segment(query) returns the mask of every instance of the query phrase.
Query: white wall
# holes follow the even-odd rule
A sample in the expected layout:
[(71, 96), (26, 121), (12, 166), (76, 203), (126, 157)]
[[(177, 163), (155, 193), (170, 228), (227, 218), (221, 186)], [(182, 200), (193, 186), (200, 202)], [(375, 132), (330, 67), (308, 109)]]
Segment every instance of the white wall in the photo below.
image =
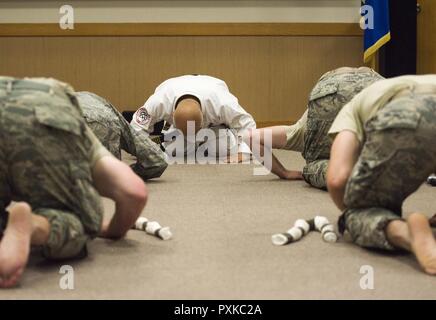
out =
[(235, 0), (196, 0), (186, 1), (182, 0), (164, 1), (76, 1), (72, 0), (58, 1), (6, 1), (0, 0), (0, 23), (29, 23), (46, 22), (57, 23), (59, 19), (59, 9), (61, 5), (68, 4), (75, 8), (75, 22), (182, 22), (358, 22), (360, 0), (257, 0), (253, 1)]

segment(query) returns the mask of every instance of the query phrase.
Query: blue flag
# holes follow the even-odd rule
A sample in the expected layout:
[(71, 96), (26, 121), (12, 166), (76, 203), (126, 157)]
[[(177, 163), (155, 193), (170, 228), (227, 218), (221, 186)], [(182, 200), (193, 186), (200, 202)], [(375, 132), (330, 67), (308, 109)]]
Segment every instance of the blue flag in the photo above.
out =
[(362, 0), (362, 8), (361, 13), (364, 20), (363, 22), (365, 26), (364, 33), (364, 61), (368, 62), (377, 51), (381, 47), (391, 39), (389, 17), (389, 0)]

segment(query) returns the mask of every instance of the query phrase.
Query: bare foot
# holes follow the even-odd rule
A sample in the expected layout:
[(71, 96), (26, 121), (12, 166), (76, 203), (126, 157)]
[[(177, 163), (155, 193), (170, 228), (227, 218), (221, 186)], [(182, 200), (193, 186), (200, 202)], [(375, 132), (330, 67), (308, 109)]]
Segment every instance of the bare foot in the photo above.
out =
[(303, 179), (302, 172), (300, 171), (295, 171), (287, 170), (282, 178), (282, 179), (291, 180), (301, 180)]
[(411, 239), (411, 246), (414, 253), (418, 261), (425, 272), (431, 275), (436, 275), (436, 242), (429, 224), (428, 219), (425, 215), (418, 213), (414, 213), (409, 216), (407, 220), (409, 228)]
[(14, 286), (17, 284), (26, 266), (30, 250), (30, 243), (32, 228), (31, 207), (27, 204), (22, 202), (17, 204), (10, 209), (9, 220), (2, 240), (0, 244), (0, 288), (6, 288)]
[(412, 251), (411, 244), (409, 229), (408, 225), (405, 221), (399, 220), (393, 220), (386, 226), (385, 233), (389, 243), (395, 247), (403, 249), (408, 251)]

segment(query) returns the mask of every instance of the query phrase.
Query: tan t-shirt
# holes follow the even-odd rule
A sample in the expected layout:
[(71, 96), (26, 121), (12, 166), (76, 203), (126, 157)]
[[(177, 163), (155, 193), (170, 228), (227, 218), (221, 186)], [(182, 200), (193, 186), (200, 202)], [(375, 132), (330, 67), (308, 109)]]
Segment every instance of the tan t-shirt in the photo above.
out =
[(307, 115), (308, 111), (306, 110), (302, 117), (294, 125), (288, 126), (284, 126), (286, 133), (286, 146), (282, 149), (295, 151), (302, 152), (304, 147), (304, 137), (307, 126)]
[(90, 164), (91, 168), (93, 168), (99, 159), (100, 160), (102, 157), (107, 156), (113, 156), (102, 144), (98, 138), (95, 135), (91, 129), (87, 126), (86, 125), (85, 137), (91, 141), (90, 160)]
[(436, 94), (436, 75), (423, 75), (421, 76), (403, 76), (379, 81), (364, 89), (351, 100), (338, 114), (329, 131), (329, 135), (332, 139), (341, 131), (349, 130), (355, 133), (360, 144), (362, 144), (365, 139), (364, 127), (367, 121), (371, 118), (394, 97), (401, 92), (407, 89), (413, 91), (414, 89), (424, 85), (429, 86)]

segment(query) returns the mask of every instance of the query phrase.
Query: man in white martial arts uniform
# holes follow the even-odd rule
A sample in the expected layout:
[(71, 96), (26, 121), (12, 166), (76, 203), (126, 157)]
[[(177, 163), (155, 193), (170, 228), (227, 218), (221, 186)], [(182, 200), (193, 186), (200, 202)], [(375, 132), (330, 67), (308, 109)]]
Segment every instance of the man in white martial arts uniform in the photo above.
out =
[[(146, 101), (144, 105), (136, 111), (131, 122), (132, 127), (139, 131), (143, 130), (149, 134), (154, 131), (154, 125), (164, 119), (171, 127), (165, 133), (164, 147), (168, 148), (172, 144), (171, 137), (177, 136), (180, 132), (184, 134), (185, 142), (185, 155), (196, 150), (201, 144), (203, 150), (214, 153), (216, 158), (225, 156), (230, 161), (230, 155), (237, 155), (240, 163), (244, 154), (249, 155), (251, 152), (249, 147), (241, 139), (246, 130), (256, 128), (256, 124), (252, 116), (240, 106), (238, 100), (229, 90), (225, 82), (214, 77), (203, 75), (186, 75), (167, 80), (158, 86), (152, 96)], [(217, 139), (205, 139), (201, 138), (194, 142), (191, 134), (195, 134), (202, 129), (212, 129)], [(188, 120), (195, 125), (195, 130), (190, 131), (187, 127)]]

